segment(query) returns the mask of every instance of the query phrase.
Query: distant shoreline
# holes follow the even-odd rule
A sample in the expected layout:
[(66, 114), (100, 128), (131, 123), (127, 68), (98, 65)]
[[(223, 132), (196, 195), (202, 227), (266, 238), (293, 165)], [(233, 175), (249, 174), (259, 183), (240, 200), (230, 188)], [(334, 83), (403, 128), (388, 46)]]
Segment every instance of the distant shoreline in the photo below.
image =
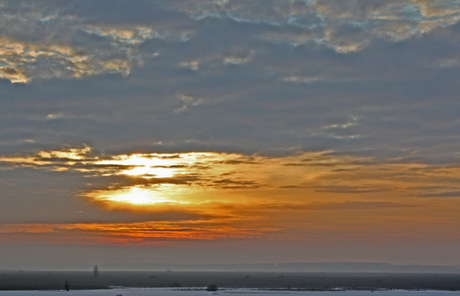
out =
[(70, 295), (77, 296), (112, 296), (116, 295), (127, 296), (150, 296), (154, 295), (169, 296), (209, 296), (213, 295), (228, 296), (242, 295), (247, 296), (274, 296), (278, 295), (297, 296), (384, 296), (454, 296), (458, 295), (458, 291), (444, 291), (422, 290), (411, 291), (405, 290), (390, 290), (358, 291), (349, 290), (339, 291), (296, 291), (292, 290), (286, 291), (279, 290), (275, 291), (269, 290), (243, 289), (223, 289), (215, 292), (211, 292), (204, 290), (181, 290), (166, 288), (119, 288), (107, 290), (96, 290), (62, 291), (4, 291), (0, 292), (2, 296), (66, 296)]
[(249, 289), (289, 291), (346, 291), (351, 290), (360, 291), (397, 290), (427, 290), (460, 291), (460, 274), (422, 274), (400, 273), (343, 273), (281, 272), (229, 272), (177, 271), (101, 271), (97, 277), (90, 271), (1, 271), (0, 276), (0, 291), (53, 290), (64, 290), (66, 281), (70, 290), (85, 290), (108, 289), (115, 287), (132, 288), (149, 288), (204, 289), (210, 285), (215, 285), (219, 288), (236, 289), (242, 288)]
[[(141, 272), (162, 271), (172, 270), (176, 271), (191, 272), (307, 272), (316, 273), (320, 272), (333, 273), (407, 273), (454, 274), (460, 274), (460, 266), (452, 265), (428, 265), (406, 264), (407, 265), (376, 262), (283, 262), (279, 263), (244, 263), (210, 264), (194, 264), (190, 265), (184, 264), (138, 264), (131, 266), (112, 264), (104, 264), (103, 269), (107, 271), (117, 271), (121, 272), (128, 271), (137, 271)], [(81, 265), (75, 265), (73, 266), (61, 267), (57, 270), (52, 267), (47, 268), (42, 266), (36, 268), (30, 267), (26, 267), (11, 269), (0, 269), (0, 272), (17, 271), (47, 271), (51, 272), (56, 271), (82, 271), (89, 270), (93, 266)]]

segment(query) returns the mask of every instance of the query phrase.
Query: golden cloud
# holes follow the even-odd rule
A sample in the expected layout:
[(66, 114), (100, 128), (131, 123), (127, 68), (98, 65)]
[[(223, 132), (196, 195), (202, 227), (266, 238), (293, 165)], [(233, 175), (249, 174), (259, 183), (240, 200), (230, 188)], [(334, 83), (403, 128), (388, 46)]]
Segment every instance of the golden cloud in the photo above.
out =
[[(440, 239), (454, 239), (458, 233), (458, 212), (460, 208), (460, 166), (393, 162), (382, 163), (369, 158), (336, 154), (332, 151), (303, 152), (290, 155), (272, 156), (209, 152), (153, 153), (141, 153), (110, 155), (94, 154), (89, 146), (81, 146), (58, 150), (40, 151), (31, 155), (0, 156), (0, 163), (10, 169), (21, 167), (61, 172), (79, 172), (92, 180), (93, 185), (81, 191), (80, 197), (105, 211), (130, 212), (144, 220), (166, 213), (182, 213), (180, 218), (151, 222), (121, 223), (101, 223), (18, 225), (3, 225), (0, 232), (14, 237), (27, 234), (69, 236), (70, 240), (78, 241), (77, 237), (96, 237), (104, 242), (130, 242), (145, 243), (178, 239), (201, 240), (237, 237), (245, 238), (256, 237), (295, 239), (331, 238), (339, 232), (350, 237), (361, 238), (375, 237), (375, 230), (388, 239), (400, 239), (407, 235), (417, 238), (434, 235)], [(437, 227), (444, 227), (442, 231), (435, 233)]]
[[(34, 77), (49, 78), (55, 77), (62, 78), (78, 78), (112, 72), (119, 73), (126, 76), (130, 73), (131, 64), (128, 59), (116, 58), (99, 58), (89, 53), (82, 52), (66, 45), (58, 44), (41, 44), (30, 42), (24, 42), (1, 36), (0, 42), (0, 78), (8, 79), (13, 83), (29, 83)], [(38, 61), (42, 65), (39, 70), (35, 65)]]

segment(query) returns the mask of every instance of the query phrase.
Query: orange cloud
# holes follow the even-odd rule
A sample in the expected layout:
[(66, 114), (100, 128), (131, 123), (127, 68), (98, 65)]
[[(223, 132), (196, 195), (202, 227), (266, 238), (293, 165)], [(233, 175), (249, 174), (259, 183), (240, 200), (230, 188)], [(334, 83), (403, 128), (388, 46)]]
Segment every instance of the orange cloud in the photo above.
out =
[[(111, 155), (95, 155), (88, 146), (53, 151), (42, 151), (32, 155), (3, 156), (0, 161), (12, 169), (17, 166), (56, 171), (64, 174), (68, 171), (79, 172), (92, 180), (94, 184), (82, 191), (81, 196), (88, 203), (105, 211), (130, 212), (144, 222), (130, 223), (115, 222), (105, 223), (3, 225), (0, 232), (10, 237), (31, 236), (78, 243), (83, 239), (95, 243), (121, 242), (146, 244), (182, 240), (213, 240), (227, 238), (248, 238), (263, 237), (271, 239), (305, 240), (334, 239), (345, 237), (356, 239), (391, 240), (434, 238), (441, 240), (459, 239), (460, 227), (458, 215), (460, 208), (460, 167), (453, 165), (432, 165), (420, 163), (378, 162), (371, 159), (344, 155), (337, 155), (330, 151), (308, 152), (279, 156), (248, 155), (210, 152), (198, 152), (167, 154), (155, 153)], [(167, 213), (179, 213), (173, 218), (153, 222), (158, 215)]]
[(264, 227), (252, 227), (249, 225), (239, 226), (230, 222), (214, 221), (207, 221), (155, 222), (151, 221), (132, 223), (86, 223), (64, 224), (22, 224), (0, 225), (0, 232), (1, 236), (0, 241), (7, 242), (62, 243), (85, 244), (105, 244), (110, 243), (143, 244), (157, 244), (174, 243), (174, 241), (214, 240), (225, 238), (251, 238), (264, 236), (267, 233), (278, 230), (276, 228)]

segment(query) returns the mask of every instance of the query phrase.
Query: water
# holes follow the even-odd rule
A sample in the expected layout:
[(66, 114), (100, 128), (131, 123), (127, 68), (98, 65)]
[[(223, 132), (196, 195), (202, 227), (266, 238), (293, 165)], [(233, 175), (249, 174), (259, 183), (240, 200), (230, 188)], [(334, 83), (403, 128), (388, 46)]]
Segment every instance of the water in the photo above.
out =
[(183, 289), (153, 288), (116, 288), (118, 289), (98, 290), (52, 291), (0, 291), (0, 296), (90, 296), (247, 296), (337, 296), (456, 296), (460, 296), (460, 291), (434, 291), (430, 290), (416, 291), (399, 290), (379, 291), (275, 291), (247, 289), (226, 289), (215, 292), (210, 292), (203, 290)]

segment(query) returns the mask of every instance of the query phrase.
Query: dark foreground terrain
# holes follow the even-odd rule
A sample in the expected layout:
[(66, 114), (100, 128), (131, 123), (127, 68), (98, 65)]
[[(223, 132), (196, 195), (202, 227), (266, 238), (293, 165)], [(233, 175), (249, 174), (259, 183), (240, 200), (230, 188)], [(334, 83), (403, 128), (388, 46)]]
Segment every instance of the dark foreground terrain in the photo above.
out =
[(59, 290), (64, 289), (67, 280), (71, 289), (104, 289), (112, 287), (203, 287), (211, 285), (228, 288), (292, 289), (297, 290), (331, 290), (337, 288), (360, 290), (389, 289), (401, 289), (416, 290), (420, 289), (441, 290), (460, 290), (460, 274), (403, 274), (353, 273), (349, 274), (327, 273), (307, 273), (235, 272), (173, 272), (169, 271), (135, 272), (124, 272), (114, 271), (102, 272), (96, 277), (90, 272), (79, 272), (11, 271), (9, 272), (0, 272), (0, 290)]

